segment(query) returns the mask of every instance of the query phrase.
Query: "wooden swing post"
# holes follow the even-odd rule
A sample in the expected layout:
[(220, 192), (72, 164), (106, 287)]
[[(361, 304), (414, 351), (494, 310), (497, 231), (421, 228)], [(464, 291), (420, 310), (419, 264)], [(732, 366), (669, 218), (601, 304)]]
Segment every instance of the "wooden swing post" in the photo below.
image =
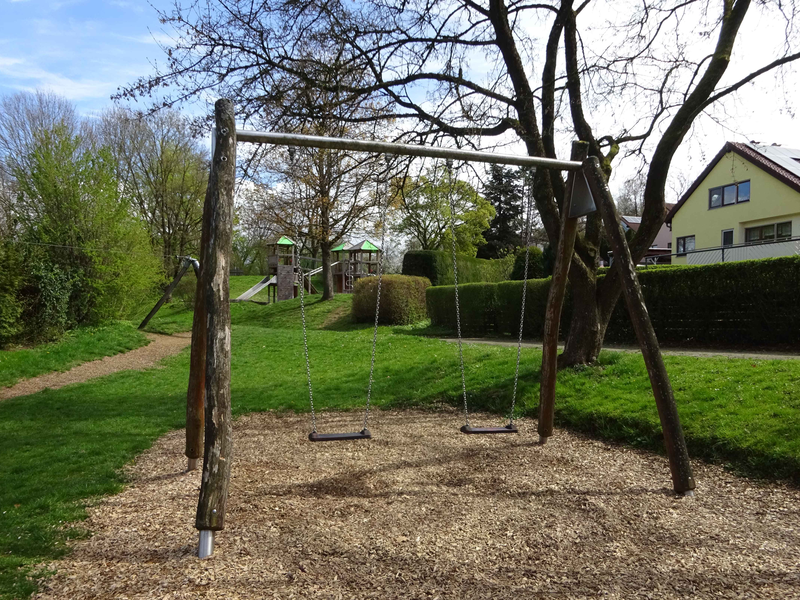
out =
[(632, 324), (635, 330), (648, 372), (660, 419), (670, 466), (674, 491), (692, 496), (695, 485), (684, 436), (673, 392), (660, 349), (645, 303), (641, 288), (629, 248), (622, 231), (616, 207), (596, 157), (589, 157), (583, 161), (583, 172), (601, 215), (613, 251), (614, 265), (622, 281), (622, 289)]
[[(187, 458), (187, 471), (196, 470), (199, 459), (203, 456), (205, 393), (206, 333), (206, 315), (204, 298), (203, 263), (196, 270), (197, 278), (195, 296), (191, 342), (190, 371), (187, 393), (186, 420), (186, 437), (185, 454)], [(200, 247), (200, 256), (203, 261), (207, 247), (211, 220), (211, 203), (212, 193), (211, 180), (209, 179), (203, 212)]]
[(235, 183), (236, 138), (233, 101), (222, 99), (215, 103), (216, 140), (205, 208), (209, 214), (209, 232), (202, 259), (203, 275), (203, 296), (207, 332), (205, 370), (205, 439), (203, 472), (195, 526), (200, 532), (200, 558), (212, 555), (214, 532), (223, 529), (230, 476), (232, 441), (230, 374), (231, 334), (229, 291), (229, 275), (232, 240), (233, 206)]
[[(538, 424), (537, 428), (540, 444), (544, 444), (553, 433), (555, 394), (557, 370), (558, 339), (562, 309), (577, 232), (579, 217), (571, 216), (571, 204), (576, 175), (581, 176), (573, 172), (568, 178), (562, 207), (561, 229), (557, 245), (556, 258), (547, 301), (544, 328), (542, 365), (540, 383), (540, 395)], [(571, 160), (581, 161), (588, 155), (588, 142), (577, 141), (572, 143)]]

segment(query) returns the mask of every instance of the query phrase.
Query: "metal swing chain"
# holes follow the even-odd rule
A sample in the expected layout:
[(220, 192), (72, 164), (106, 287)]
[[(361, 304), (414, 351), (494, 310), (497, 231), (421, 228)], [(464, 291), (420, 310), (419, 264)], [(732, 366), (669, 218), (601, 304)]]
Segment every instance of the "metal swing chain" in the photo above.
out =
[(300, 264), (299, 250), (297, 250), (297, 243), (295, 243), (295, 251), (297, 258), (297, 265), (299, 277), (300, 297), (302, 324), (303, 340), (307, 379), (312, 419), (312, 432), (315, 433), (317, 432), (316, 420), (311, 377), (307, 333), (304, 299), (304, 289), (305, 285), (302, 267)]
[(458, 289), (457, 261), (456, 250), (455, 223), (455, 202), (453, 192), (452, 175), (453, 159), (446, 159), (446, 167), (448, 178), (448, 197), (451, 211), (450, 220), (450, 226), (452, 246), (453, 271), (454, 275), (454, 289), (456, 313), (458, 346), (461, 376), (465, 424), (469, 428), (469, 417), (463, 355), (461, 325), (460, 322), (460, 309)]
[[(509, 419), (509, 424), (513, 425), (517, 392), (520, 363), (526, 300), (529, 260), (530, 239), (531, 233), (532, 211), (532, 198), (528, 198), (528, 204), (526, 214), (526, 218), (527, 224), (525, 241), (526, 247), (525, 256), (522, 300), (520, 322), (518, 342), (515, 373), (512, 397), (512, 401)], [(525, 178), (523, 178), (523, 201), (526, 197), (525, 188)], [(532, 187), (529, 181), (529, 194)], [(534, 170), (530, 177), (533, 176)]]
[[(376, 352), (382, 281), (382, 264), (385, 245), (386, 217), (389, 202), (388, 197), (388, 191), (387, 189), (386, 200), (383, 204), (380, 214), (381, 218), (381, 239), (380, 252), (378, 258), (378, 270), (377, 274), (378, 280), (373, 336), (370, 371), (365, 411), (362, 429), (367, 429), (371, 399)], [(376, 182), (376, 195), (380, 205), (380, 177)], [(388, 170), (388, 158), (386, 161)]]
[[(311, 377), (307, 333), (307, 328), (305, 312), (304, 295), (305, 281), (302, 267), (300, 263), (300, 254), (297, 242), (299, 239), (299, 229), (295, 226), (295, 242), (293, 252), (293, 258), (296, 258), (299, 280), (302, 328), (307, 380), (308, 387), (312, 421), (312, 432), (316, 433), (317, 429)], [(295, 148), (291, 147), (289, 149), (290, 164), (294, 166)]]

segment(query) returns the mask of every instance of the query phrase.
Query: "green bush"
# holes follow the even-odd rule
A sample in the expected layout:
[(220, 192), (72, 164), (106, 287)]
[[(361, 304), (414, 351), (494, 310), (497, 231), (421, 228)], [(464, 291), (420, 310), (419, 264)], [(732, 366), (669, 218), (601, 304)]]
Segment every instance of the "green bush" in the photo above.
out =
[(19, 319), (22, 313), (23, 306), (18, 297), (19, 290), (23, 282), (21, 259), (12, 246), (8, 244), (0, 244), (0, 346), (5, 345), (21, 331), (21, 323)]
[(46, 261), (33, 263), (29, 270), (26, 284), (22, 290), (24, 305), (23, 320), (23, 336), (27, 339), (35, 341), (47, 341), (56, 339), (76, 324), (71, 307), (71, 301), (79, 276), (73, 277), (69, 271)]
[[(800, 329), (800, 304), (796, 300), (800, 295), (800, 256), (700, 266), (681, 266), (642, 269), (639, 274), (646, 304), (658, 338), (662, 343), (704, 345), (719, 343), (750, 346), (784, 344), (796, 346), (800, 343), (797, 333)], [(468, 302), (472, 323), (468, 325), (471, 335), (516, 335), (519, 327), (522, 282), (503, 282), (487, 285), (478, 295), (459, 285), (462, 307)], [(524, 330), (525, 337), (542, 338), (549, 283), (548, 279), (528, 281)], [(429, 288), (427, 305), (432, 324), (455, 330), (453, 286)], [(607, 329), (606, 340), (612, 342), (637, 343), (624, 302), (619, 300)], [(569, 288), (562, 313), (561, 328), (565, 333), (572, 310)]]
[(197, 284), (197, 279), (191, 268), (190, 268), (175, 288), (172, 295), (171, 301), (174, 302), (182, 303), (185, 307), (190, 309), (194, 307)]
[[(788, 257), (697, 266), (673, 266), (669, 268), (650, 268), (640, 272), (640, 280), (650, 316), (659, 340), (669, 343), (755, 345), (800, 344), (800, 301), (800, 257)], [(609, 341), (634, 341), (635, 337), (624, 303), (620, 301), (612, 317), (607, 335)]]
[[(424, 277), (416, 277), (401, 275), (383, 275), (381, 285), (381, 298), (379, 314), (379, 323), (386, 325), (407, 325), (426, 319), (426, 295), (425, 291), (430, 285), (430, 281)], [(378, 282), (377, 277), (360, 278), (356, 283), (353, 294), (352, 313), (355, 322), (374, 322)]]
[[(31, 272), (34, 285), (55, 274), (54, 268), (66, 274), (71, 286), (67, 320), (82, 323), (97, 323), (110, 319), (127, 317), (147, 299), (164, 276), (161, 261), (153, 251), (148, 234), (130, 198), (124, 195), (116, 174), (117, 164), (109, 151), (95, 146), (89, 140), (73, 134), (68, 126), (61, 124), (38, 132), (25, 160), (14, 167), (13, 174), (19, 190), (15, 199), (19, 240), (36, 244), (27, 253), (26, 262), (30, 264), (50, 265)], [(45, 319), (56, 325), (54, 312)], [(41, 294), (49, 293), (40, 287)]]
[[(459, 296), (462, 320), (462, 332), (473, 336), (509, 335), (515, 337), (519, 334), (523, 281), (506, 281), (493, 284), (473, 284), (459, 285)], [(528, 338), (539, 338), (543, 336), (544, 318), (550, 283), (549, 279), (528, 280), (526, 296), (523, 335)], [(427, 293), (428, 314), (432, 324), (456, 331), (454, 288), (449, 286), (430, 287)], [(568, 324), (568, 318), (571, 311), (571, 296), (567, 294), (562, 312), (561, 326), (563, 332)]]
[[(427, 277), (433, 286), (446, 285), (452, 285), (454, 281), (452, 254), (448, 252), (424, 250), (407, 252), (404, 256), (402, 271), (403, 275)], [(480, 259), (463, 255), (457, 255), (458, 275), (459, 283), (488, 282), (494, 282), (507, 280), (511, 272), (514, 260), (513, 256), (495, 260)]]
[[(548, 276), (545, 272), (542, 250), (532, 245), (529, 249), (527, 279), (542, 279)], [(512, 280), (523, 280), (524, 278), (526, 253), (524, 248), (517, 253), (509, 279)]]

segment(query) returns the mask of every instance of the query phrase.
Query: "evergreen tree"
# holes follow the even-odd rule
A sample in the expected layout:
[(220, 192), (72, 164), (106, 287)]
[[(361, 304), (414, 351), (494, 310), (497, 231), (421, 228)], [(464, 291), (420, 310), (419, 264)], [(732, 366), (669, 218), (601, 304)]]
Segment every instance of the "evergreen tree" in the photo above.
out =
[(480, 258), (494, 259), (503, 257), (515, 251), (523, 242), (521, 233), (524, 225), (522, 194), (522, 182), (521, 171), (499, 165), (492, 164), (490, 168), (489, 179), (484, 188), (484, 197), (495, 207), (496, 215), (483, 235), (487, 243), (479, 248), (477, 255)]

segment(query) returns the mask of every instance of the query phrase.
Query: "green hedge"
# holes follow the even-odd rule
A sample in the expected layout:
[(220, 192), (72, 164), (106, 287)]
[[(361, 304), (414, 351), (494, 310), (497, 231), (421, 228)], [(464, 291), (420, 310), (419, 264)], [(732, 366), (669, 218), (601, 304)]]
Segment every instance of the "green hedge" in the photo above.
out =
[[(404, 255), (402, 271), (402, 275), (425, 277), (435, 286), (454, 284), (452, 253), (441, 251), (429, 251), (409, 251)], [(497, 282), (509, 279), (514, 261), (514, 255), (502, 259), (494, 260), (480, 259), (463, 255), (457, 255), (458, 275), (459, 283), (490, 282)]]
[[(547, 277), (550, 273), (546, 272), (543, 253), (538, 247), (530, 246), (528, 254), (528, 264), (527, 279), (542, 279)], [(513, 280), (523, 280), (525, 275), (525, 261), (526, 253), (524, 248), (517, 253), (513, 267), (508, 279)]]
[[(523, 281), (506, 281), (498, 283), (471, 284), (459, 285), (459, 298), (462, 333), (473, 336), (500, 335), (518, 336), (519, 330)], [(541, 338), (543, 334), (545, 310), (550, 283), (549, 279), (528, 280), (523, 336), (530, 338)], [(453, 286), (430, 287), (427, 292), (427, 309), (433, 325), (456, 331), (456, 318)], [(562, 328), (568, 325), (568, 317), (571, 312), (571, 299), (568, 293), (562, 315)]]
[[(411, 324), (426, 319), (426, 290), (430, 285), (430, 281), (426, 278), (401, 275), (384, 275), (382, 278), (379, 323), (386, 325), (404, 325)], [(356, 283), (353, 296), (352, 309), (353, 321), (358, 322), (374, 322), (378, 279), (376, 277), (360, 278)]]
[[(705, 345), (718, 343), (750, 346), (783, 344), (800, 345), (800, 275), (800, 257), (780, 258), (700, 266), (675, 266), (668, 268), (642, 270), (639, 274), (647, 307), (659, 340), (663, 343)], [(472, 335), (514, 335), (518, 332), (522, 282), (503, 282), (496, 284), (484, 284), (479, 292), (470, 286), (458, 286), (462, 309), (462, 329)], [(524, 333), (526, 337), (541, 338), (550, 279), (529, 281), (527, 295)], [(429, 288), (426, 308), (433, 324), (455, 330), (455, 315), (452, 286)], [(623, 300), (619, 300), (609, 324), (605, 340), (612, 342), (635, 343), (636, 339)], [(562, 315), (562, 331), (566, 331), (571, 313), (571, 301), (568, 293)]]

